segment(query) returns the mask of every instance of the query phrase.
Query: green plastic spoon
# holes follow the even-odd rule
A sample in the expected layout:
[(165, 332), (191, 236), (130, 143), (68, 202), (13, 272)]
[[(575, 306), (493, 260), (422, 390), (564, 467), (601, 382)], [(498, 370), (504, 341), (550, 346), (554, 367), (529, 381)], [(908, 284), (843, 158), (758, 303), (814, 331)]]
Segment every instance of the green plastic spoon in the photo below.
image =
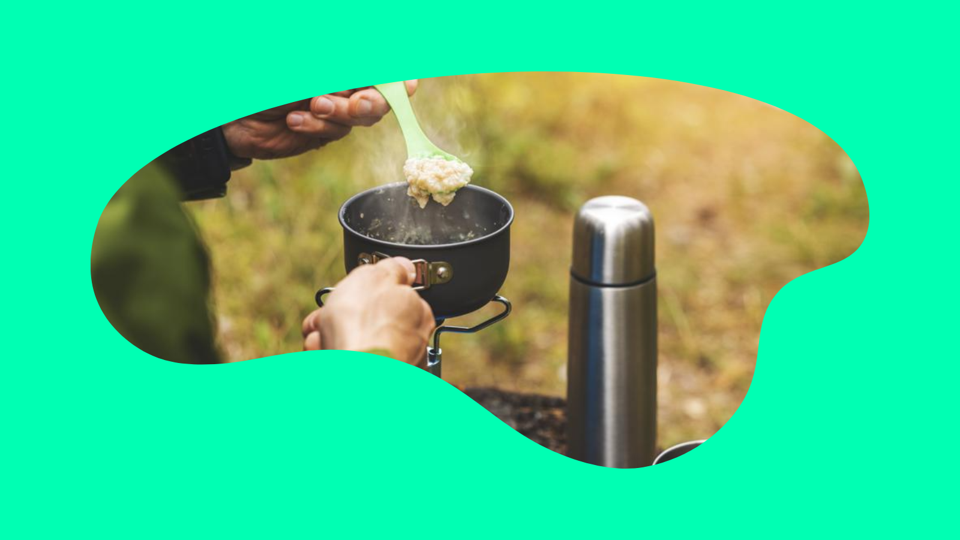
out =
[(374, 86), (383, 96), (391, 107), (397, 119), (404, 137), (409, 158), (425, 158), (438, 157), (452, 161), (463, 162), (459, 158), (437, 147), (424, 133), (413, 111), (406, 89), (405, 83), (401, 81)]

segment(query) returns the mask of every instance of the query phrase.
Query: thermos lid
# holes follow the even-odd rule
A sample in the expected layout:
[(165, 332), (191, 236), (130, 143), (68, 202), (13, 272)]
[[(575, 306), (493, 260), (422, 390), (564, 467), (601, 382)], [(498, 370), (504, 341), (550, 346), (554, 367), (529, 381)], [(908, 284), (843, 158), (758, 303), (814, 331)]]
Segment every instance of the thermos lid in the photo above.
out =
[(644, 204), (632, 198), (623, 196), (604, 196), (592, 199), (583, 205), (577, 214), (574, 225), (572, 274), (581, 280), (600, 285), (622, 286), (640, 283), (655, 275), (654, 252), (654, 223), (652, 214)]

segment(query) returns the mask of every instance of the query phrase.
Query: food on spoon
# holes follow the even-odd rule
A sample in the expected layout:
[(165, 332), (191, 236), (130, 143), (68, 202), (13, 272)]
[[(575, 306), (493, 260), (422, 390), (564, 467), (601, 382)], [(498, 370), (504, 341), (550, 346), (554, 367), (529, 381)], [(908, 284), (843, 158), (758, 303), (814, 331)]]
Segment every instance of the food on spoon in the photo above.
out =
[(403, 171), (408, 183), (408, 195), (416, 199), (421, 208), (425, 207), (431, 197), (438, 203), (447, 206), (454, 199), (456, 191), (468, 184), (473, 173), (472, 168), (465, 163), (455, 160), (448, 160), (441, 157), (431, 157), (429, 158), (410, 158), (404, 163)]

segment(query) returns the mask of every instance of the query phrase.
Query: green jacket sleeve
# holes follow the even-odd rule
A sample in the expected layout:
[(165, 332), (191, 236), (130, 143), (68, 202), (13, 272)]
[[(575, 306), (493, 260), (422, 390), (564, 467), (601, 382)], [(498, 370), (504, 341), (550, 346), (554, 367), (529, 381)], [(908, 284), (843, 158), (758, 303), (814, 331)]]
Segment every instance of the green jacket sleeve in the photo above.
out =
[(211, 284), (209, 258), (194, 224), (179, 202), (181, 194), (174, 180), (157, 164), (145, 167), (124, 184), (107, 205), (98, 224), (92, 248), (92, 281), (95, 294), (102, 310), (116, 330), (138, 348), (159, 358), (178, 362), (199, 364), (220, 362), (221, 357), (215, 343), (215, 324), (210, 303)]

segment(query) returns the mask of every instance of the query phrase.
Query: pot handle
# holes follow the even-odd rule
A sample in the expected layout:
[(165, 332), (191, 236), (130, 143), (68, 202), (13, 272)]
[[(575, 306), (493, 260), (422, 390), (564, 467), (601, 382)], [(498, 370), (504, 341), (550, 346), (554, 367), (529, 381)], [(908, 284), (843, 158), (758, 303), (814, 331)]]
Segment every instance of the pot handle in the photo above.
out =
[[(448, 262), (429, 262), (423, 259), (418, 259), (410, 261), (415, 265), (417, 275), (412, 286), (414, 290), (422, 290), (429, 289), (431, 286), (448, 283), (453, 277), (453, 268)], [(361, 253), (358, 257), (358, 265), (374, 264), (392, 256), (379, 252)]]
[[(416, 291), (428, 289), (432, 286), (449, 282), (453, 276), (452, 266), (446, 262), (429, 262), (423, 259), (412, 260), (417, 274), (412, 287)], [(373, 252), (372, 254), (361, 253), (358, 258), (358, 265), (374, 264), (391, 256), (380, 252)], [(319, 307), (324, 307), (323, 297), (333, 291), (335, 287), (328, 287), (318, 291), (315, 296), (315, 301)]]

